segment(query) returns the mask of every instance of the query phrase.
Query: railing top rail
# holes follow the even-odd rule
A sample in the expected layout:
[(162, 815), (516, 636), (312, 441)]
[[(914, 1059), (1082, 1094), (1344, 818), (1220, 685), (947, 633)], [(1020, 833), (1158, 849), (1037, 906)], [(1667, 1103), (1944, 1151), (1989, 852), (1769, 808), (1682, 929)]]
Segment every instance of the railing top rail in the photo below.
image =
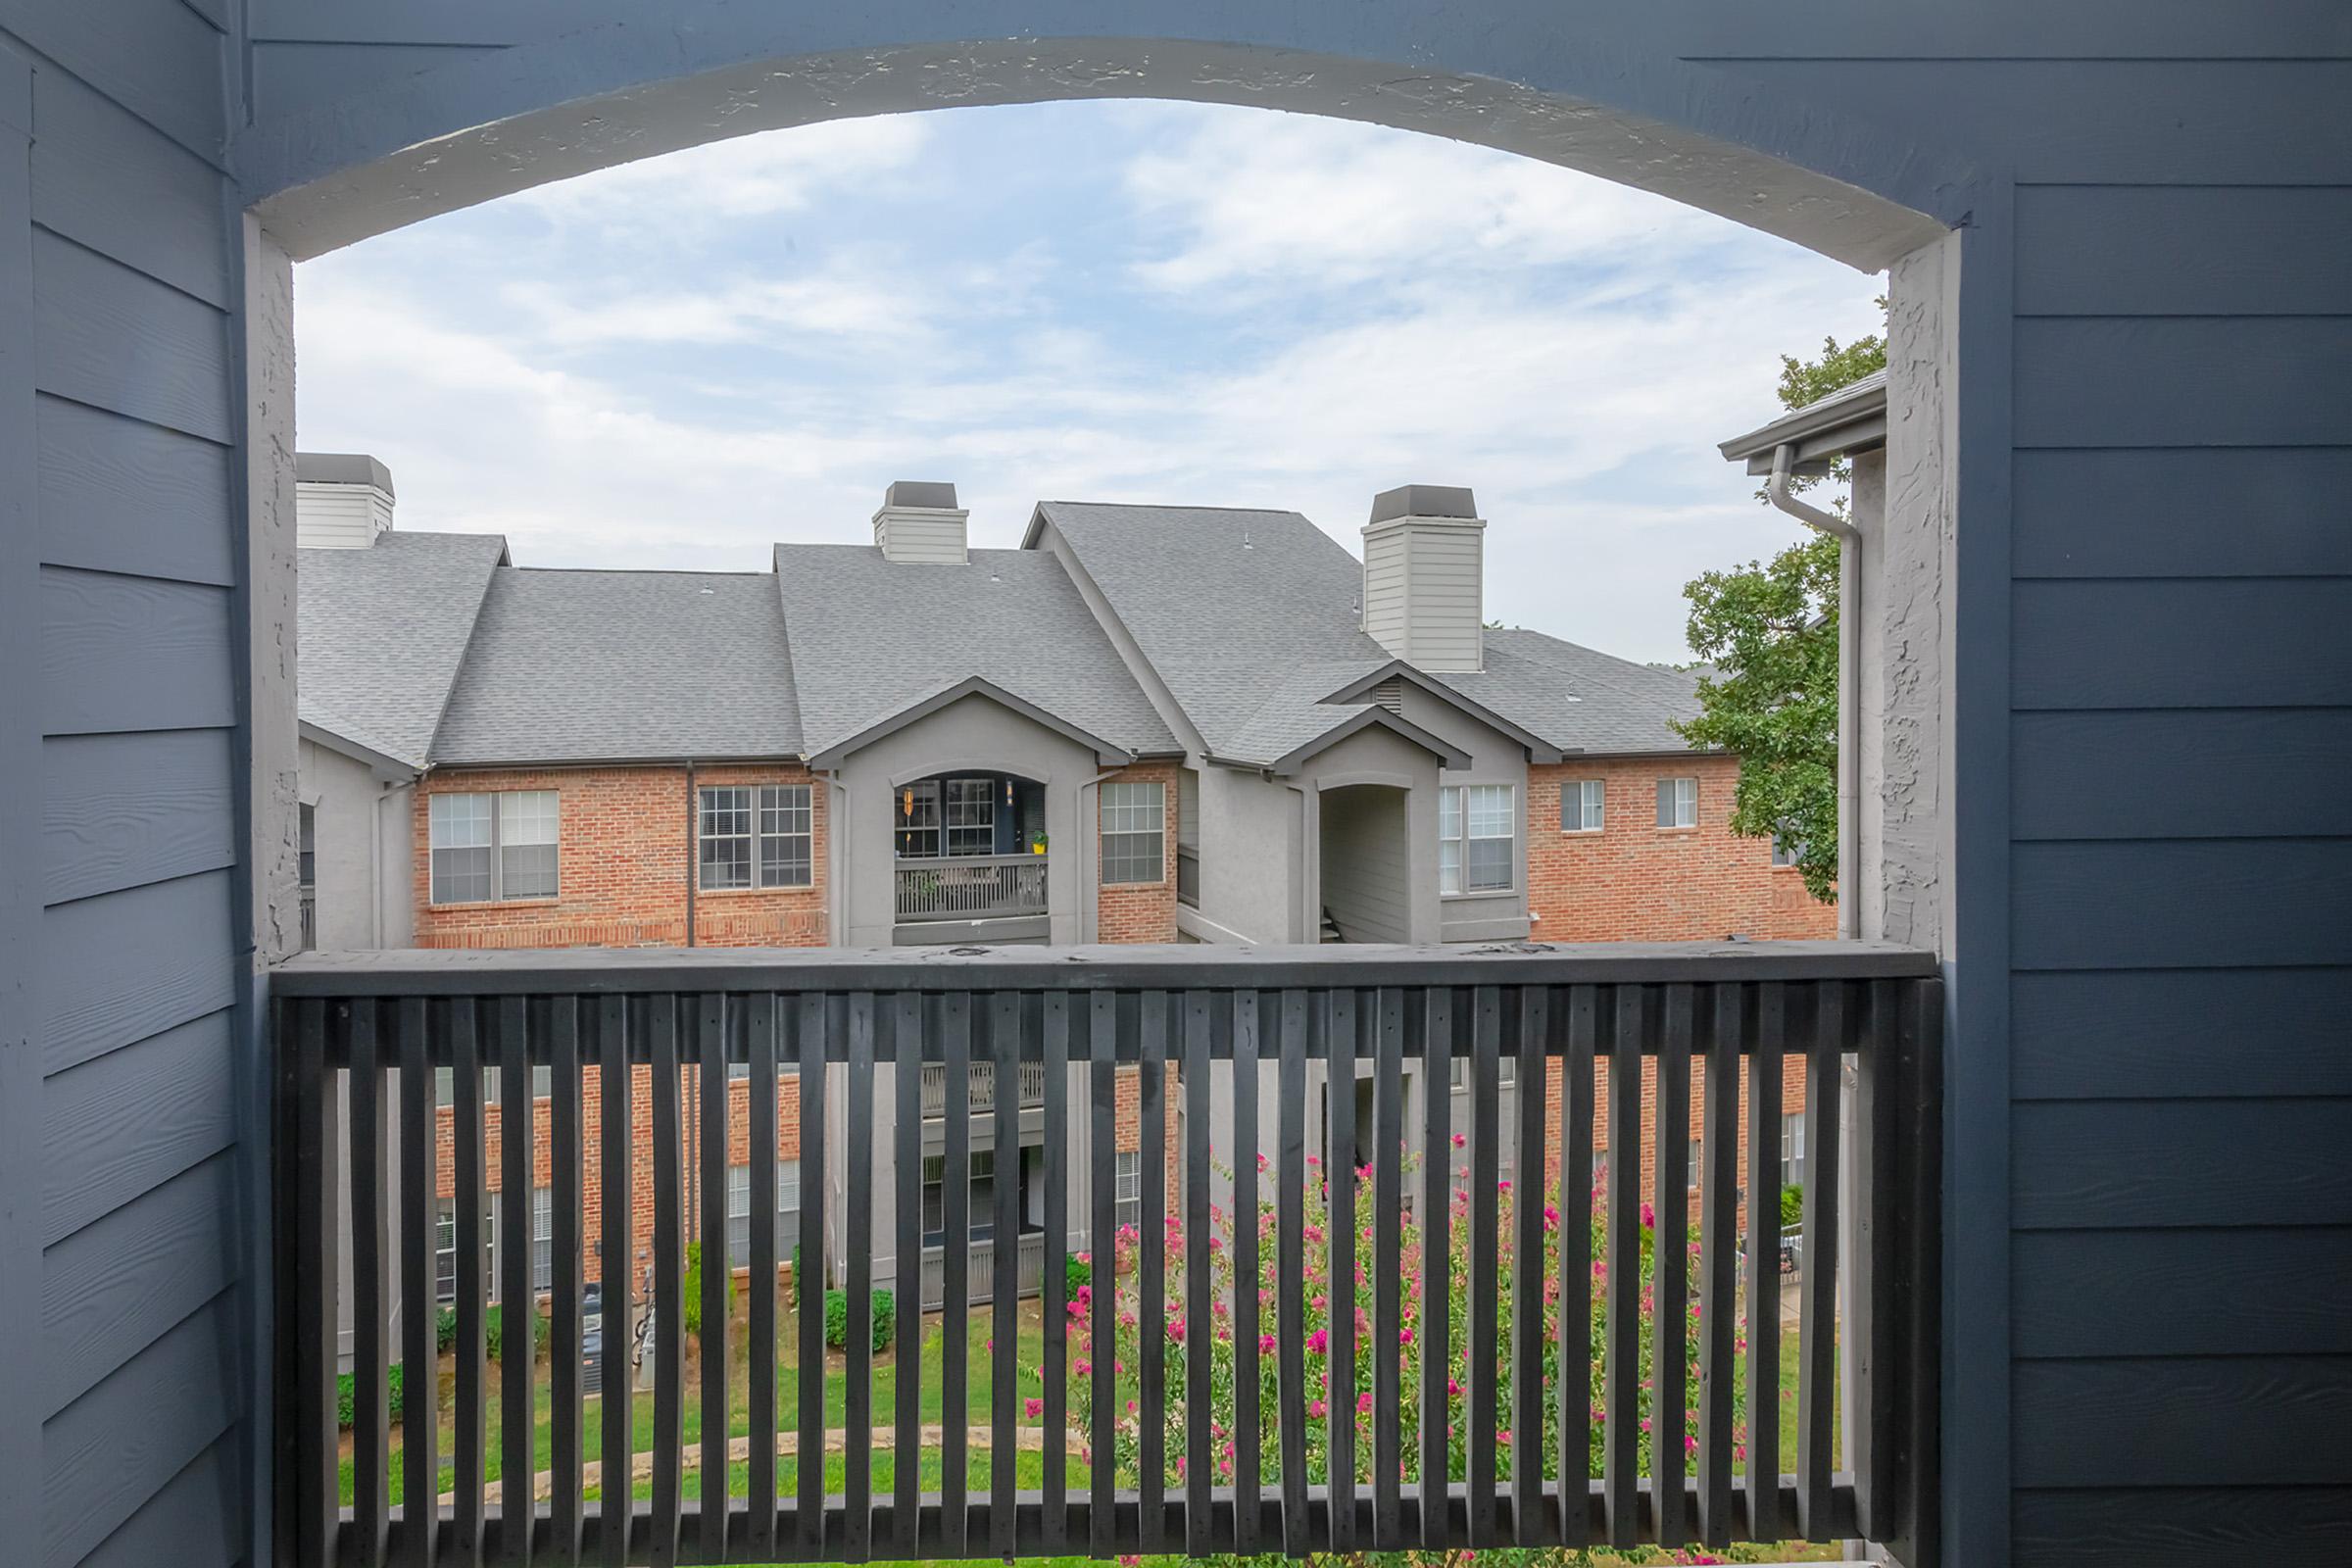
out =
[(893, 949), (426, 950), (305, 953), (271, 969), (271, 989), (280, 997), (593, 995), (661, 993), (1037, 990), (1079, 991), (1691, 983), (1931, 978), (1940, 972), (1935, 954), (1874, 941), (1713, 943), (1499, 944), (1428, 947), (1363, 945), (1267, 946), (913, 947)]
[(900, 871), (1047, 863), (1049, 857), (1044, 853), (1016, 852), (1004, 854), (928, 857), (895, 857), (893, 863)]

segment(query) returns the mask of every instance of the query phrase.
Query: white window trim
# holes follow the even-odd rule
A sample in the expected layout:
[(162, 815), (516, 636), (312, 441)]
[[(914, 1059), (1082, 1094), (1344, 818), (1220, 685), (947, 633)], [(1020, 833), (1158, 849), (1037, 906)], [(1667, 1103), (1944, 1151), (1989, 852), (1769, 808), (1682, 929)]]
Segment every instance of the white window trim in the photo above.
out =
[[(1165, 885), (1169, 874), (1169, 856), (1167, 846), (1167, 788), (1163, 780), (1112, 780), (1104, 783), (1098, 804), (1098, 843), (1100, 885), (1107, 887), (1150, 887)], [(1111, 840), (1125, 838), (1150, 838), (1156, 835), (1158, 871), (1153, 877), (1114, 880), (1111, 875), (1112, 856), (1109, 849)], [(1131, 790), (1156, 793), (1157, 827), (1111, 830), (1107, 825), (1113, 790)], [(1126, 809), (1141, 809), (1140, 806), (1128, 806)]]
[[(1673, 784), (1676, 792), (1674, 810), (1675, 821), (1657, 824), (1656, 830), (1663, 832), (1692, 831), (1698, 826), (1699, 805), (1699, 780), (1694, 776), (1676, 776), (1659, 779), (1659, 785)], [(1682, 820), (1683, 799), (1683, 787), (1686, 783), (1689, 787), (1690, 821)]]
[[(1596, 779), (1571, 779), (1561, 782), (1561, 830), (1563, 834), (1578, 836), (1600, 836), (1606, 829), (1606, 798), (1605, 781)], [(1582, 825), (1584, 814), (1584, 791), (1597, 791), (1600, 797), (1596, 803), (1599, 821), (1590, 827)], [(1578, 826), (1569, 827), (1566, 808), (1567, 792), (1572, 789), (1579, 791)]]
[[(698, 785), (695, 806), (695, 866), (696, 892), (718, 896), (812, 889), (816, 864), (815, 793), (812, 784), (789, 783)], [(709, 833), (707, 796), (719, 790), (744, 790), (750, 794), (750, 881), (742, 886), (715, 886), (705, 881), (705, 846), (711, 838), (734, 839), (745, 835)], [(766, 834), (761, 831), (762, 815), (767, 806), (764, 797), (770, 792), (798, 791), (807, 797), (808, 828), (807, 833)], [(808, 841), (806, 879), (766, 882), (763, 843), (770, 838), (801, 839)]]
[[(1440, 810), (1440, 896), (1442, 900), (1490, 899), (1513, 895), (1520, 889), (1518, 792), (1512, 783), (1474, 783), (1442, 785)], [(1502, 886), (1474, 888), (1467, 887), (1468, 848), (1472, 842), (1494, 842), (1497, 838), (1511, 846), (1507, 858), (1510, 875)], [(1470, 834), (1469, 789), (1497, 789), (1503, 791), (1508, 803), (1504, 811), (1505, 835), (1475, 835)], [(1458, 797), (1458, 818), (1462, 832), (1456, 841), (1462, 846), (1460, 866), (1465, 886), (1453, 892), (1445, 891), (1443, 856), (1445, 811), (1444, 797), (1450, 793)]]
[[(489, 841), (490, 895), (488, 899), (442, 899), (433, 855), (446, 848), (480, 849), (486, 846), (442, 846), (434, 843), (432, 808), (428, 803), (427, 866), (429, 906), (454, 907), (501, 903), (536, 904), (557, 902), (562, 896), (562, 795), (560, 790), (529, 791), (446, 791), (428, 795), (428, 802), (473, 798), (489, 800)], [(521, 794), (544, 794), (555, 798), (557, 883), (555, 891), (508, 897), (504, 891), (504, 808), (500, 803), (508, 796)]]

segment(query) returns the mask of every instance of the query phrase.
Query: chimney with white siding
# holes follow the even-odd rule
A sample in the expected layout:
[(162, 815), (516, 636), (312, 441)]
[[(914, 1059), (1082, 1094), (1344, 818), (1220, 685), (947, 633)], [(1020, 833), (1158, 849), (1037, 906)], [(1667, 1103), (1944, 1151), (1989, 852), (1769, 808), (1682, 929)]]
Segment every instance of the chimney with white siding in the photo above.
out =
[(1376, 497), (1363, 535), (1362, 628), (1396, 658), (1430, 672), (1468, 672), (1483, 668), (1483, 522), (1469, 488), (1416, 484), (1385, 491)]
[(394, 495), (391, 475), (385, 465), (369, 455), (302, 453), (297, 455), (297, 543), (300, 548), (368, 548), (380, 534), (393, 528)]
[(967, 511), (958, 508), (953, 483), (901, 480), (889, 485), (882, 507), (873, 515), (874, 540), (887, 561), (906, 564), (967, 564)]

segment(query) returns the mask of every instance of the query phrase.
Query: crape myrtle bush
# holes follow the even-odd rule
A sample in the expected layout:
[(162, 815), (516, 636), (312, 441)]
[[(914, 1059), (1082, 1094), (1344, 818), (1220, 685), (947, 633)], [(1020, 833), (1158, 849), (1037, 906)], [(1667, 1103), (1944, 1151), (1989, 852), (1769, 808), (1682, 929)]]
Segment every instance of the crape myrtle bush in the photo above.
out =
[[(1094, 1363), (1111, 1356), (1122, 1407), (1115, 1413), (1112, 1462), (1119, 1488), (1136, 1488), (1144, 1420), (1160, 1421), (1171, 1488), (1186, 1479), (1187, 1342), (1203, 1331), (1210, 1336), (1209, 1424), (1218, 1486), (1234, 1481), (1236, 1393), (1258, 1401), (1261, 1484), (1272, 1492), (1281, 1481), (1277, 1210), (1269, 1196), (1259, 1212), (1257, 1389), (1238, 1391), (1231, 1300), (1236, 1290), (1232, 1214), (1210, 1205), (1211, 1317), (1206, 1325), (1188, 1321), (1182, 1293), (1190, 1239), (1174, 1214), (1165, 1222), (1163, 1402), (1154, 1413), (1139, 1409), (1133, 1387), (1141, 1362), (1141, 1283), (1136, 1227), (1121, 1227), (1107, 1270), (1086, 1253), (1092, 1277), (1070, 1291), (1068, 1386), (1075, 1442), (1091, 1439)], [(1355, 1480), (1367, 1487), (1372, 1476), (1372, 1166), (1329, 1173), (1310, 1155), (1302, 1240), (1301, 1333), (1307, 1389), (1307, 1484), (1328, 1482), (1330, 1406), (1344, 1397), (1356, 1407)], [(1557, 1475), (1559, 1256), (1563, 1223), (1590, 1226), (1590, 1476), (1601, 1473), (1608, 1263), (1602, 1195), (1596, 1186), (1587, 1210), (1566, 1215), (1541, 1192), (1524, 1199), (1543, 1203), (1544, 1415), (1542, 1452), (1529, 1456), (1547, 1478)], [(1469, 1413), (1469, 1194), (1459, 1176), (1452, 1184), (1446, 1308), (1447, 1475), (1466, 1480)], [(1424, 1287), (1421, 1229), (1409, 1213), (1399, 1219), (1399, 1482), (1420, 1481), (1421, 1370), (1430, 1295)], [(1332, 1252), (1328, 1231), (1330, 1182), (1355, 1183), (1355, 1346), (1352, 1387), (1331, 1387)], [(1523, 1457), (1513, 1450), (1510, 1427), (1515, 1204), (1524, 1200), (1507, 1180), (1498, 1183), (1495, 1339), (1496, 1477), (1506, 1483)], [(1648, 1474), (1652, 1362), (1660, 1341), (1655, 1317), (1653, 1211), (1643, 1203), (1639, 1266), (1639, 1423), (1644, 1435), (1642, 1473)], [(1682, 1324), (1667, 1326), (1665, 1343), (1686, 1358), (1685, 1386), (1693, 1401), (1700, 1391), (1699, 1309), (1693, 1289)], [(1728, 1554), (1636, 1548), (1615, 1554), (1628, 1560), (1701, 1562), (1758, 1559), (1767, 1548), (1737, 1545)], [(1522, 1565), (1588, 1562), (1588, 1554), (1554, 1549), (1479, 1551), (1479, 1561)], [(1105, 1346), (1093, 1340), (1093, 1293), (1113, 1290), (1113, 1339)], [(1747, 1428), (1744, 1387), (1734, 1380), (1735, 1464), (1745, 1463)], [(1457, 1560), (1442, 1554), (1366, 1554), (1363, 1561), (1397, 1568)], [(1694, 1455), (1698, 1423), (1695, 1404), (1685, 1412), (1685, 1449)], [(1273, 1193), (1270, 1163), (1261, 1155), (1259, 1192)], [(1694, 1272), (1698, 1249), (1693, 1241), (1682, 1265)], [(1032, 1396), (1023, 1407), (1034, 1420), (1043, 1402)], [(1402, 1154), (1404, 1172), (1418, 1167), (1418, 1157)]]

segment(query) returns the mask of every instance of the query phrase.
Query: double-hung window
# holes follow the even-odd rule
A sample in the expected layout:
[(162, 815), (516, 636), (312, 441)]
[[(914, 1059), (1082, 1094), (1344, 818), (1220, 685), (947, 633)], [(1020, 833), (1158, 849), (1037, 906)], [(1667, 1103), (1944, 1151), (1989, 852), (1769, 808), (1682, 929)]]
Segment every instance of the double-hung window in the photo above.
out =
[(812, 796), (808, 785), (734, 786), (702, 787), (699, 805), (699, 888), (715, 891), (812, 886), (813, 861)]
[(1561, 797), (1561, 829), (1568, 833), (1597, 833), (1603, 830), (1605, 795), (1604, 782), (1600, 780), (1572, 780), (1563, 783)]
[(749, 1163), (729, 1165), (726, 1170), (726, 1248), (727, 1261), (730, 1267), (750, 1258), (751, 1203), (751, 1173)]
[(532, 1192), (531, 1272), (534, 1292), (549, 1292), (553, 1289), (552, 1190), (548, 1187), (535, 1187)]
[[(966, 1176), (967, 1184), (966, 1227), (971, 1239), (986, 1239), (993, 1234), (994, 1210), (995, 1152), (992, 1148), (969, 1152)], [(924, 1235), (927, 1245), (940, 1245), (945, 1229), (945, 1202), (947, 1164), (944, 1154), (925, 1155), (921, 1168), (921, 1209)]]
[(985, 856), (995, 853), (996, 781), (985, 777), (951, 778), (945, 781), (945, 853), (949, 856)]
[(1694, 777), (1661, 779), (1657, 781), (1657, 808), (1656, 825), (1660, 828), (1691, 828), (1697, 825), (1698, 780)]
[(1114, 1154), (1114, 1222), (1120, 1227), (1140, 1226), (1142, 1217), (1142, 1186), (1140, 1152), (1128, 1152)]
[(1781, 1119), (1781, 1180), (1784, 1187), (1804, 1187), (1806, 1171), (1805, 1132), (1802, 1112), (1785, 1113)]
[(1440, 874), (1442, 895), (1505, 891), (1512, 888), (1515, 827), (1514, 791), (1508, 784), (1446, 786), (1440, 791)]
[(1164, 877), (1165, 787), (1161, 782), (1110, 782), (1102, 785), (1101, 807), (1102, 882), (1105, 885), (1159, 883)]
[(472, 794), (438, 794), (429, 798), (430, 902), (448, 904), (554, 898), (559, 890), (560, 793), (550, 790)]

